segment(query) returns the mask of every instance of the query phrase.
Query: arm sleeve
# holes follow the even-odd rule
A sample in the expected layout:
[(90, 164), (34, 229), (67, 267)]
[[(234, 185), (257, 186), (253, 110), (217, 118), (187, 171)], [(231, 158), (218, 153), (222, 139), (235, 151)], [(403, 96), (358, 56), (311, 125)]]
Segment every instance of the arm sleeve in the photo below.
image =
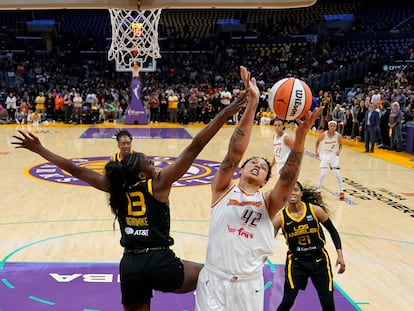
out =
[(330, 219), (329, 218), (324, 222), (322, 223), (323, 225), (328, 231), (337, 250), (338, 249), (342, 249), (341, 240), (338, 232)]

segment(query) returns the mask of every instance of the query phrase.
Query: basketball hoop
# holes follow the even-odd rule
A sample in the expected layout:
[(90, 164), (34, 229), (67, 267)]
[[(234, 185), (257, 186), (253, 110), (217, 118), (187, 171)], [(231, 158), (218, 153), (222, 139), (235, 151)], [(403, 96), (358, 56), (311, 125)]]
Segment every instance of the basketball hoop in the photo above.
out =
[[(110, 13), (112, 30), (112, 42), (108, 54), (108, 60), (116, 62), (118, 68), (123, 68), (123, 71), (133, 71), (134, 63), (143, 64), (150, 58), (154, 60), (161, 57), (158, 42), (158, 26), (162, 8), (141, 10), (138, 0), (138, 11), (133, 10), (113, 8), (108, 9)], [(143, 66), (139, 65), (139, 70), (144, 71)]]

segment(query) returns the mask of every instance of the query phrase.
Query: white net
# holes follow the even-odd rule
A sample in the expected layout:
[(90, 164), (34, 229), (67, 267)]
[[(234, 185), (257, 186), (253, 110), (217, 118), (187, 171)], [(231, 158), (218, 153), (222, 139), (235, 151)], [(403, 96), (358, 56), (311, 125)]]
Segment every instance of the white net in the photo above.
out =
[[(127, 9), (109, 8), (112, 30), (112, 42), (108, 54), (108, 60), (116, 62), (117, 70), (122, 71), (132, 71), (132, 65), (136, 62), (143, 64), (148, 62), (153, 66), (155, 63), (155, 59), (160, 58), (160, 54), (158, 40), (158, 25), (162, 9), (154, 9), (140, 10), (136, 11)], [(151, 68), (146, 68), (142, 66), (139, 71), (151, 71)]]

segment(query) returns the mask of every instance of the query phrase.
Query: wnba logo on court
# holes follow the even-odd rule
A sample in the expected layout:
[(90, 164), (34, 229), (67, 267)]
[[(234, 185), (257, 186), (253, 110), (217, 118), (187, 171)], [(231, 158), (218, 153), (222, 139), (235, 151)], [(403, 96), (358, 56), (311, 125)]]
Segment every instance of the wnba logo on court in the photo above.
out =
[[(177, 187), (192, 186), (210, 184), (221, 163), (217, 162), (204, 160), (195, 160), (193, 164), (183, 177), (173, 184)], [(66, 184), (82, 186), (89, 186), (88, 184), (72, 176), (52, 163), (45, 163), (25, 169), (26, 174), (41, 180), (63, 184)], [(104, 168), (110, 157), (85, 157), (72, 159), (70, 160), (78, 165), (92, 169), (104, 175)], [(148, 158), (154, 160), (156, 166), (162, 168), (166, 166), (176, 159), (173, 157), (153, 157), (149, 156)], [(235, 179), (239, 174), (235, 174)]]

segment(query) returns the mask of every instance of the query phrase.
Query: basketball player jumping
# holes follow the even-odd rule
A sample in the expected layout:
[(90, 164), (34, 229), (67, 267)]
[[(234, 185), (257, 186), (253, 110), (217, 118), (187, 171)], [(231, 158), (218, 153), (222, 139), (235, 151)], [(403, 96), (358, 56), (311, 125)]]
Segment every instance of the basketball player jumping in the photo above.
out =
[(246, 72), (242, 77), (245, 84), (250, 89), (250, 96), (255, 96), (256, 104), (247, 107), (230, 140), (227, 153), (218, 170), (212, 182), (211, 221), (206, 261), (200, 273), (197, 284), (196, 297), (196, 311), (214, 310), (229, 311), (259, 311), (264, 309), (264, 293), (263, 268), (267, 257), (273, 254), (275, 246), (275, 231), (273, 220), (277, 214), (285, 204), (297, 179), (304, 151), (305, 137), (320, 113), (319, 108), (307, 113), (303, 120), (297, 120), (298, 125), (295, 138), (288, 158), (273, 189), (265, 193), (261, 192), (260, 188), (264, 186), (270, 177), (271, 173), (270, 163), (266, 160), (259, 156), (252, 157), (243, 164), (240, 171), (240, 181), (237, 185), (233, 183), (233, 176), (247, 148), (250, 139), (255, 112), (259, 101), (259, 91), (254, 78), (250, 79), (250, 73)]
[(145, 154), (136, 152), (130, 153), (120, 161), (110, 161), (105, 167), (105, 176), (91, 169), (77, 165), (71, 161), (56, 154), (42, 146), (38, 138), (32, 134), (19, 131), (20, 135), (14, 135), (16, 148), (24, 148), (36, 153), (81, 180), (100, 190), (110, 193), (110, 205), (117, 217), (119, 224), (121, 236), (120, 244), (125, 249), (120, 264), (120, 277), (123, 311), (149, 311), (154, 289), (165, 292), (184, 293), (189, 292), (195, 289), (201, 264), (179, 259), (170, 247), (175, 243), (170, 234), (170, 216), (169, 197), (173, 183), (182, 177), (190, 167), (194, 160), (207, 144), (219, 130), (230, 115), (237, 113), (247, 105), (252, 107), (255, 99), (249, 100), (250, 90), (236, 99), (224, 109), (205, 127), (195, 136), (191, 142), (181, 153), (176, 160), (160, 170), (155, 167), (153, 162), (147, 158)]

